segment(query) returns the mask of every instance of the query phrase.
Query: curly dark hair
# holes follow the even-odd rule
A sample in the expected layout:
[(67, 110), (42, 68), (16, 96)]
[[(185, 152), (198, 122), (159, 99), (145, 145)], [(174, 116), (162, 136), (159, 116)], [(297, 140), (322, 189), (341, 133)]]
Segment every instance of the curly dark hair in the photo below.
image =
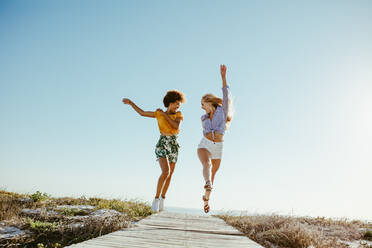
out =
[(184, 103), (186, 99), (185, 100), (185, 95), (181, 92), (177, 90), (172, 90), (168, 91), (163, 100), (164, 106), (167, 107), (169, 106), (169, 104), (174, 102), (179, 101), (182, 103)]

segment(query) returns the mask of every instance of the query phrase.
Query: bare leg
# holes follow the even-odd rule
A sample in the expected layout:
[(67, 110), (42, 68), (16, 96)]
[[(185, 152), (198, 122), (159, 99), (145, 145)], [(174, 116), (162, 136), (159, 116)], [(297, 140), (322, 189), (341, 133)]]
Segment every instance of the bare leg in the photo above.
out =
[(203, 175), (206, 182), (211, 180), (211, 171), (210, 173), (211, 167), (210, 154), (208, 150), (204, 148), (199, 148), (198, 151), (198, 155), (199, 159), (203, 166)]
[(212, 177), (211, 175), (212, 185), (214, 182), (215, 175), (219, 168), (221, 163), (221, 159), (213, 159), (211, 160), (212, 164)]
[(162, 199), (163, 197), (164, 199), (167, 192), (168, 188), (170, 184), (171, 179), (175, 168), (176, 163), (172, 163), (174, 162), (170, 163), (169, 162), (170, 172), (169, 170), (169, 175), (166, 180), (163, 188), (161, 192)]
[(159, 160), (159, 164), (161, 168), (162, 172), (162, 173), (159, 177), (157, 185), (157, 189), (155, 198), (159, 198), (161, 191), (164, 186), (164, 184), (169, 175), (169, 167), (167, 158), (160, 158)]
[[(210, 181), (210, 174), (211, 165), (210, 154), (208, 150), (204, 148), (199, 148), (198, 151), (198, 155), (199, 159), (203, 166), (203, 175), (206, 182)], [(205, 190), (205, 193), (203, 198), (205, 207), (208, 206), (208, 200), (209, 200), (210, 195), (211, 191), (209, 190)], [(208, 211), (209, 211), (209, 207), (208, 207)]]

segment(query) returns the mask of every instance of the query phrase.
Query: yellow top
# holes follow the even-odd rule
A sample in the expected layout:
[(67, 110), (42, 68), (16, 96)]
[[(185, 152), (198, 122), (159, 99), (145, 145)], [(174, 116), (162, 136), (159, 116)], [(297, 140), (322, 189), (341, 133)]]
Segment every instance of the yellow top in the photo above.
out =
[[(159, 130), (161, 133), (170, 134), (177, 134), (179, 133), (179, 129), (176, 129), (171, 126), (171, 125), (167, 120), (160, 112), (161, 111), (155, 111), (155, 117), (157, 120), (159, 128)], [(176, 120), (176, 118), (181, 118), (179, 119), (183, 120), (183, 117), (180, 111), (174, 114), (170, 115), (168, 115), (172, 120)]]

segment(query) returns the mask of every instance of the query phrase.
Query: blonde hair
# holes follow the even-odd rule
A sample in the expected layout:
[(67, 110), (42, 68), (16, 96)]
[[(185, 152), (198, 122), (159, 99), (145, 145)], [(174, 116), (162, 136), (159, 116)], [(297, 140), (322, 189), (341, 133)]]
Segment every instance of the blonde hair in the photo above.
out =
[[(202, 97), (202, 101), (206, 102), (207, 103), (211, 103), (214, 108), (217, 108), (218, 106), (222, 106), (223, 100), (220, 98), (214, 95), (209, 93), (210, 94), (206, 94)], [(232, 99), (230, 97), (228, 105), (229, 106), (228, 111), (228, 113), (226, 119), (226, 129), (230, 127), (229, 126), (231, 123), (233, 116), (233, 108)]]

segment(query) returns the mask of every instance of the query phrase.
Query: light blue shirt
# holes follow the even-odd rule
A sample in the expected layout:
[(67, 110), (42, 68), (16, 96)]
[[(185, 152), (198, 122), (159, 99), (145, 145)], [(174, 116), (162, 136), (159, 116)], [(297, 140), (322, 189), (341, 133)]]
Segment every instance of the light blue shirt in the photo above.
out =
[(219, 133), (220, 134), (224, 134), (226, 126), (226, 119), (228, 114), (230, 98), (230, 91), (228, 86), (222, 88), (223, 96), (222, 108), (221, 105), (217, 107), (215, 112), (213, 115), (212, 119), (210, 119), (208, 114), (202, 115), (201, 120), (202, 121), (203, 133), (205, 135), (210, 132), (212, 133), (212, 137), (214, 140), (214, 136), (215, 132)]

